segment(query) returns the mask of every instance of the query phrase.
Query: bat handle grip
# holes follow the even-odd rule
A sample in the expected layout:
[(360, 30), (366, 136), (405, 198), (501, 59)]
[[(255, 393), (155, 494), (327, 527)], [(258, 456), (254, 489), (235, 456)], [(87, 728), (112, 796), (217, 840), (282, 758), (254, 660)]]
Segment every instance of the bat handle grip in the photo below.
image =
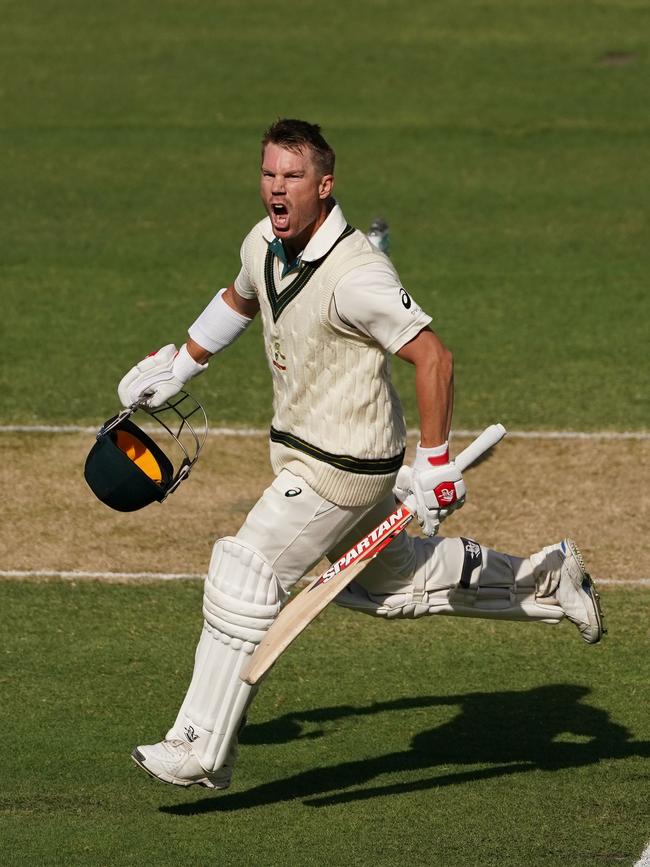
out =
[(462, 472), (470, 466), (484, 453), (495, 445), (506, 435), (506, 429), (502, 424), (498, 423), (489, 426), (479, 434), (477, 438), (458, 454), (454, 460), (455, 464)]

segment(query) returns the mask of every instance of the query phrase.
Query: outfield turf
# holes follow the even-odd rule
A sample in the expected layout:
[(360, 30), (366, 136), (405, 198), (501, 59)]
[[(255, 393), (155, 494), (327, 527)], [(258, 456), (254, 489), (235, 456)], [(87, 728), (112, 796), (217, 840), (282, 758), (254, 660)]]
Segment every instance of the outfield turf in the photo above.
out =
[[(256, 193), (261, 130), (279, 114), (302, 115), (322, 123), (339, 155), (337, 191), (349, 220), (363, 228), (381, 211), (393, 226), (393, 257), (405, 284), (435, 317), (435, 326), (456, 354), (458, 389), (456, 424), (475, 428), (496, 417), (512, 428), (647, 429), (644, 359), (647, 346), (646, 278), (650, 263), (645, 191), (650, 180), (646, 102), (650, 86), (647, 39), (650, 11), (647, 2), (504, 0), (490, 3), (410, 2), (284, 3), (188, 1), (50, 2), (4, 2), (0, 52), (0, 189), (4, 352), (14, 363), (3, 367), (4, 417), (19, 421), (102, 420), (113, 408), (115, 382), (128, 366), (165, 341), (182, 341), (186, 327), (218, 288), (236, 275), (240, 240), (262, 212)], [(225, 354), (197, 387), (215, 423), (268, 424), (268, 380), (260, 341), (249, 335)], [(410, 422), (414, 422), (412, 390), (403, 387)], [(396, 379), (404, 387), (411, 372), (399, 364)]]
[(646, 591), (606, 591), (605, 596), (612, 641), (588, 649), (568, 623), (557, 627), (486, 623), (440, 617), (413, 622), (389, 623), (329, 609), (278, 663), (253, 707), (233, 785), (228, 792), (184, 791), (152, 781), (128, 759), (134, 744), (162, 735), (182, 697), (200, 624), (199, 584), (133, 586), (4, 584), (0, 624), (3, 646), (1, 725), (5, 733), (0, 820), (4, 864), (118, 865), (339, 865), (396, 864), (584, 867), (595, 864), (632, 864), (648, 840), (647, 760), (650, 753), (648, 717), (649, 632), (638, 616), (639, 604), (647, 606)]

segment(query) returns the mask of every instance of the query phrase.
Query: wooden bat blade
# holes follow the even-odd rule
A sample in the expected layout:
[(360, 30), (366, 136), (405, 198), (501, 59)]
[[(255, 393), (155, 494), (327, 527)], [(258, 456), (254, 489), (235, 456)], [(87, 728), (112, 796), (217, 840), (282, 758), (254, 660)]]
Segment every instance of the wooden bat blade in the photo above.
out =
[(404, 529), (414, 516), (405, 506), (401, 505), (379, 525), (306, 587), (285, 606), (271, 626), (240, 675), (242, 680), (252, 685), (269, 669), (280, 655), (319, 613)]
[[(330, 602), (404, 529), (415, 515), (401, 503), (388, 517), (291, 600), (280, 613), (241, 672), (239, 678), (252, 685), (257, 683), (289, 645)], [(498, 443), (507, 432), (502, 424), (493, 424), (488, 427), (455, 458), (456, 465), (463, 471), (489, 449)]]

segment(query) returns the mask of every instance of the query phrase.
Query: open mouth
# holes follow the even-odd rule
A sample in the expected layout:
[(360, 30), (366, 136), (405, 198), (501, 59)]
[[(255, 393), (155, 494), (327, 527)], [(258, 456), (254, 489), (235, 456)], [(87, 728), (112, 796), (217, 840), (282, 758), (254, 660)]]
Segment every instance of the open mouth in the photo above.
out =
[(271, 217), (273, 228), (277, 231), (286, 231), (289, 226), (289, 216), (287, 206), (281, 203), (273, 203), (271, 206)]

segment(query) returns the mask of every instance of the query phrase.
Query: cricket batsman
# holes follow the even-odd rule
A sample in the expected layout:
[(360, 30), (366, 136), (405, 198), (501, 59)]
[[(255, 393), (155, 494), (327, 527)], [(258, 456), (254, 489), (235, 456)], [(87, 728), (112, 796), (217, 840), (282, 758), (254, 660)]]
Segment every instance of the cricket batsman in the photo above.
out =
[[(204, 589), (203, 628), (197, 645), (193, 673), (183, 702), (162, 741), (133, 749), (133, 760), (154, 778), (176, 785), (226, 789), (230, 784), (237, 753), (238, 734), (257, 688), (242, 681), (239, 674), (273, 622), (295, 584), (324, 557), (334, 562), (395, 508), (395, 497), (412, 505), (423, 534), (415, 539), (403, 532), (337, 597), (338, 604), (382, 618), (412, 618), (438, 614), (551, 623), (569, 619), (587, 644), (596, 644), (604, 633), (598, 598), (575, 542), (566, 539), (525, 557), (493, 551), (473, 539), (436, 536), (441, 521), (464, 502), (466, 491), (461, 471), (450, 456), (448, 443), (453, 407), (453, 356), (430, 326), (432, 321), (403, 286), (390, 258), (371, 244), (365, 234), (349, 225), (333, 194), (335, 155), (316, 124), (283, 118), (270, 126), (262, 140), (260, 191), (266, 216), (246, 235), (241, 248), (241, 270), (232, 284), (219, 292), (189, 328), (186, 341), (179, 349), (170, 343), (132, 368), (119, 383), (118, 394), (125, 408), (139, 402), (152, 409), (161, 405), (208, 368), (209, 359), (237, 340), (259, 313), (273, 388), (273, 417), (270, 429), (270, 458), (275, 478), (251, 510), (237, 535), (215, 541)], [(413, 366), (420, 435), (413, 464), (404, 466), (406, 433), (403, 411), (389, 375), (392, 355)]]

